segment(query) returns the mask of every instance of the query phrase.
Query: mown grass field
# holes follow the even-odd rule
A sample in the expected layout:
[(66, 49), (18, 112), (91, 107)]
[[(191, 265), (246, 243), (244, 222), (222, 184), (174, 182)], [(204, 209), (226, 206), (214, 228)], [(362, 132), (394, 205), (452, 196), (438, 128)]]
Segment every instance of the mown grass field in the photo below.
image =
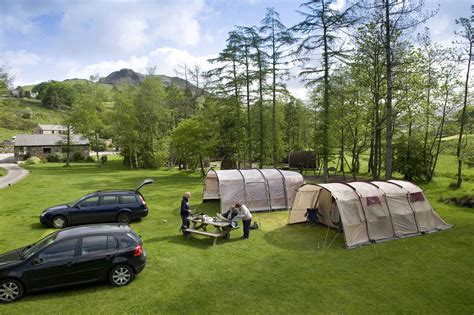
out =
[[(154, 178), (155, 183), (142, 189), (151, 210), (148, 217), (131, 225), (142, 235), (148, 255), (148, 266), (128, 287), (116, 288), (104, 284), (29, 295), (19, 302), (0, 306), (0, 314), (52, 314), (189, 313), (193, 314), (228, 313), (258, 314), (353, 313), (387, 313), (472, 314), (474, 309), (474, 210), (438, 202), (441, 194), (461, 194), (465, 191), (450, 192), (447, 187), (454, 178), (454, 158), (444, 156), (439, 165), (442, 176), (425, 186), (430, 201), (441, 216), (456, 227), (439, 233), (381, 243), (350, 250), (345, 249), (342, 235), (321, 226), (309, 227), (302, 225), (286, 226), (287, 211), (257, 214), (253, 217), (262, 224), (262, 230), (252, 230), (250, 240), (240, 240), (241, 230), (236, 231), (229, 241), (219, 240), (215, 247), (209, 238), (197, 238), (185, 239), (178, 231), (180, 220), (178, 210), (182, 193), (188, 190), (193, 192), (192, 207), (211, 214), (217, 211), (217, 204), (201, 203), (202, 184), (198, 174), (180, 172), (176, 170), (132, 171), (123, 167), (120, 161), (111, 161), (106, 167), (98, 167), (94, 164), (74, 164), (70, 169), (58, 164), (43, 164), (30, 167), (31, 174), (22, 182), (0, 191), (0, 253), (28, 244), (53, 231), (40, 225), (38, 219), (39, 212), (48, 206), (74, 200), (91, 191), (114, 188), (133, 188), (144, 178)], [(474, 170), (466, 169), (467, 177), (464, 190), (472, 192), (474, 185)]]

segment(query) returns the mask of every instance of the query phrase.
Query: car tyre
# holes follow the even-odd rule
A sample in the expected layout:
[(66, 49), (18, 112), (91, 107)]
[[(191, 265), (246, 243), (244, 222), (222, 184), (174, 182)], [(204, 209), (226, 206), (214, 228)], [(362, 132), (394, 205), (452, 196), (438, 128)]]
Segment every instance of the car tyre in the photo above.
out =
[(8, 279), (0, 281), (0, 303), (7, 303), (16, 301), (22, 298), (24, 293), (24, 288), (22, 284), (18, 281), (13, 279)]
[(112, 268), (109, 274), (109, 281), (112, 285), (117, 286), (124, 286), (130, 283), (135, 277), (134, 271), (133, 270), (130, 266), (126, 265), (117, 265)]
[(129, 224), (132, 220), (132, 218), (130, 214), (126, 212), (122, 212), (118, 214), (117, 221), (120, 223)]
[(57, 228), (57, 229), (66, 227), (67, 225), (67, 220), (64, 216), (58, 215), (59, 216), (54, 216), (51, 221), (51, 225), (53, 228)]

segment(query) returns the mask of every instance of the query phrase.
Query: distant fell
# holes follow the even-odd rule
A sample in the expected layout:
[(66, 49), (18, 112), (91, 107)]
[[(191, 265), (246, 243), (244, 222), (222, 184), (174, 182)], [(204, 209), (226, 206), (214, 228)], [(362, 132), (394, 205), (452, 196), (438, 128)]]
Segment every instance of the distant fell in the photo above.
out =
[[(120, 69), (122, 70), (115, 71), (111, 73), (107, 76), (99, 80), (99, 83), (109, 84), (114, 86), (123, 83), (131, 84), (132, 85), (137, 85), (147, 77), (143, 74), (142, 74), (131, 69)], [(155, 77), (159, 77), (164, 86), (169, 86), (175, 84), (179, 86), (184, 89), (186, 86), (186, 81), (178, 77), (171, 77), (164, 75), (152, 75)], [(188, 86), (193, 90), (197, 89), (195, 86), (188, 82)]]

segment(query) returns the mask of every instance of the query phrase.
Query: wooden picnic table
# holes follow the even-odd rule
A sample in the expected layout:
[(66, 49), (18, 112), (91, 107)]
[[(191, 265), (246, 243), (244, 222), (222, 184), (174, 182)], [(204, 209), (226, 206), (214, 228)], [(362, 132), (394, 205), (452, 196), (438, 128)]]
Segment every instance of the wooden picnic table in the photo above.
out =
[[(215, 245), (218, 237), (225, 238), (230, 238), (230, 233), (232, 229), (231, 223), (226, 221), (206, 221), (199, 218), (193, 217), (189, 217), (189, 221), (193, 223), (192, 227), (183, 230), (189, 233), (207, 236), (214, 238), (213, 245)], [(214, 233), (207, 231), (207, 226), (213, 226), (215, 229)]]

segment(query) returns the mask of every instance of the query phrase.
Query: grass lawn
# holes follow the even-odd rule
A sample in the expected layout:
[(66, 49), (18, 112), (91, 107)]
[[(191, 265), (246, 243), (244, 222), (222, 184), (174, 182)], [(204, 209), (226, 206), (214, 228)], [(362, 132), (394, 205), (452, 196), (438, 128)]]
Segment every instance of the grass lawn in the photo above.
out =
[(7, 174), (7, 170), (3, 168), (0, 167), (0, 177), (3, 176), (5, 176)]
[[(448, 222), (455, 225), (453, 229), (433, 234), (381, 243), (350, 250), (345, 249), (342, 235), (321, 226), (309, 227), (302, 225), (286, 226), (287, 211), (257, 214), (253, 218), (261, 222), (262, 230), (252, 230), (250, 240), (240, 240), (241, 230), (235, 231), (230, 241), (220, 240), (213, 247), (211, 239), (197, 237), (186, 240), (178, 231), (180, 220), (178, 210), (182, 192), (189, 190), (194, 194), (191, 205), (211, 214), (217, 212), (217, 203), (200, 203), (202, 184), (198, 175), (174, 170), (132, 171), (125, 168), (116, 160), (101, 168), (93, 164), (74, 164), (70, 169), (58, 164), (43, 164), (29, 167), (31, 174), (22, 182), (0, 191), (0, 253), (31, 243), (53, 231), (40, 225), (37, 217), (45, 207), (74, 200), (91, 191), (109, 188), (133, 188), (144, 178), (154, 178), (155, 183), (142, 189), (151, 210), (149, 216), (131, 225), (143, 238), (148, 255), (148, 266), (128, 287), (116, 288), (104, 284), (29, 295), (20, 302), (1, 306), (0, 313), (8, 314), (69, 313), (93, 314), (132, 313), (251, 313), (397, 313), (441, 313), (472, 314), (474, 307), (474, 210), (438, 202), (440, 195), (448, 191), (447, 187), (455, 170), (451, 157), (445, 157), (440, 165), (445, 171), (444, 176), (425, 186), (429, 199), (440, 215)], [(467, 190), (472, 191), (474, 181), (470, 170), (469, 180), (464, 183)]]

